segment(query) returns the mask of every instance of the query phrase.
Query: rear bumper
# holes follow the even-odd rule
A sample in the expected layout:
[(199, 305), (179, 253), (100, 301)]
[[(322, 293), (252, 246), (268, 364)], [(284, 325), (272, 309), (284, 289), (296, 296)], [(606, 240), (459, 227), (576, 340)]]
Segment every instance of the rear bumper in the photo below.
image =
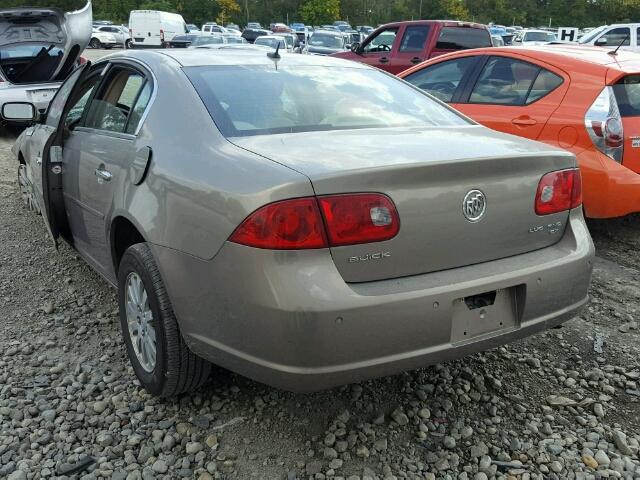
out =
[[(154, 246), (154, 252), (187, 343), (195, 353), (219, 365), (265, 383), (293, 391), (312, 391), (425, 366), (497, 346), (532, 334), (568, 320), (586, 303), (592, 268), (594, 249), (580, 209), (572, 211), (563, 239), (554, 246), (525, 254), (467, 267), (397, 279), (347, 285), (340, 276), (328, 252), (321, 250), (271, 252), (227, 243), (213, 260), (206, 262), (164, 247)], [(517, 292), (516, 313), (512, 318), (503, 317), (506, 325), (470, 338), (461, 338), (455, 312), (460, 299), (493, 290)]]
[(640, 212), (640, 174), (614, 161), (600, 152), (592, 150), (586, 150), (576, 155), (583, 175), (583, 187), (585, 214), (590, 218), (610, 218), (619, 217), (633, 213)]

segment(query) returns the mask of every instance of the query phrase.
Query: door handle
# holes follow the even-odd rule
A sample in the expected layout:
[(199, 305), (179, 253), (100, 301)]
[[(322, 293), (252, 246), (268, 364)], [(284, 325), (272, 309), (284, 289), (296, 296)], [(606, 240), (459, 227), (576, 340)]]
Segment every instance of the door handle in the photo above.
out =
[(411, 63), (416, 64), (421, 62), (422, 60), (418, 57), (413, 57), (410, 61)]
[(43, 157), (39, 156), (35, 158), (35, 161), (37, 165), (41, 165), (42, 163), (42, 158)]
[(100, 179), (104, 181), (110, 181), (112, 178), (112, 174), (101, 166), (102, 167), (97, 168), (94, 173)]
[(379, 61), (379, 63), (383, 63), (384, 64), (389, 63), (389, 59), (386, 57), (381, 57)]
[(513, 124), (518, 125), (525, 126), (529, 126), (536, 125), (537, 121), (534, 119), (528, 116), (519, 116), (521, 117), (514, 118), (512, 121)]

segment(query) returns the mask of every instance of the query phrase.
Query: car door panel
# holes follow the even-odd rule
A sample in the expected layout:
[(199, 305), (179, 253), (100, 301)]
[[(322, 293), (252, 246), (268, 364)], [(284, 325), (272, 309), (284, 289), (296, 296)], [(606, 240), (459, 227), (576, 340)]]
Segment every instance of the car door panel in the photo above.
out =
[[(560, 70), (544, 63), (525, 58), (514, 56), (503, 56), (493, 55), (486, 60), (485, 68), (490, 68), (490, 62), (497, 58), (510, 59), (520, 69), (525, 69), (525, 78), (528, 65), (540, 69), (532, 81), (526, 94), (529, 101), (523, 104), (495, 103), (509, 101), (508, 92), (500, 99), (500, 87), (488, 92), (483, 96), (479, 85), (482, 80), (480, 73), (476, 80), (469, 85), (465, 96), (452, 106), (489, 128), (532, 139), (538, 139), (543, 131), (544, 127), (555, 110), (559, 107), (569, 86), (570, 80), (568, 75)], [(547, 86), (551, 90), (544, 94), (540, 93), (539, 99), (535, 97), (539, 83), (543, 89)], [(551, 78), (551, 84), (558, 76), (561, 83), (553, 88), (549, 87), (550, 82), (547, 77)], [(523, 93), (518, 90), (512, 89), (514, 97)], [(509, 85), (505, 85), (504, 91), (509, 91)], [(512, 82), (517, 83), (517, 79), (513, 78)], [(481, 92), (474, 97), (474, 92)], [(548, 72), (554, 75), (549, 77)]]
[[(390, 27), (382, 30), (368, 38), (366, 42), (361, 48), (359, 60), (372, 66), (394, 73), (398, 73), (403, 69), (399, 69), (398, 72), (393, 72), (394, 67), (391, 64), (391, 59), (397, 50), (399, 41), (403, 27)], [(391, 39), (391, 35), (395, 36), (391, 45), (389, 45)], [(369, 52), (368, 48), (374, 50)], [(372, 44), (377, 46), (372, 48)], [(387, 45), (383, 48), (381, 45)]]

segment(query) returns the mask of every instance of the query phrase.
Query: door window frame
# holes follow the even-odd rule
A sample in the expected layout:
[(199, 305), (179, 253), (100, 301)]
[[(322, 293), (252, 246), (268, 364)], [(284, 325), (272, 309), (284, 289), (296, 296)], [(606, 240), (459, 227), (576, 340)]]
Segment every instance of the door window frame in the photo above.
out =
[[(367, 41), (361, 44), (359, 49), (359, 53), (365, 55), (391, 54), (393, 52), (397, 49), (398, 42), (398, 38), (402, 36), (404, 29), (399, 26), (390, 26), (388, 27), (384, 27), (380, 29), (377, 35), (367, 37)], [(395, 37), (390, 49), (388, 50), (366, 51), (365, 48), (386, 31), (390, 31), (395, 29)]]
[[(137, 137), (155, 99), (157, 92), (157, 81), (155, 76), (151, 70), (145, 65), (140, 62), (130, 59), (107, 60), (104, 65), (97, 63), (102, 69), (100, 74), (102, 78), (94, 88), (92, 94), (88, 100), (79, 123), (72, 131), (80, 131), (122, 138), (133, 138)], [(85, 127), (86, 117), (92, 103), (98, 93), (103, 91), (110, 76), (110, 73), (115, 69), (123, 69), (132, 71), (142, 76), (143, 80), (133, 102), (122, 132), (117, 132), (86, 126)], [(127, 128), (131, 118), (131, 114), (139, 98), (147, 83), (150, 83), (152, 90), (146, 106), (133, 133), (127, 133)]]
[[(552, 93), (565, 84), (567, 77), (565, 73), (558, 70), (550, 68), (545, 63), (544, 65), (539, 62), (535, 62), (530, 59), (524, 59), (516, 56), (508, 55), (492, 54), (490, 55), (482, 55), (482, 59), (476, 65), (474, 69), (469, 73), (469, 77), (461, 94), (458, 102), (450, 102), (471, 105), (479, 105), (499, 107), (528, 107), (546, 98)], [(471, 102), (470, 98), (474, 88), (475, 88), (485, 66), (492, 58), (505, 58), (513, 61), (517, 61), (530, 64), (538, 68), (538, 72), (529, 88), (526, 98), (527, 98), (540, 73), (544, 69), (560, 77), (562, 81), (554, 88), (550, 90), (544, 95), (529, 103), (517, 104), (505, 104), (486, 102)]]

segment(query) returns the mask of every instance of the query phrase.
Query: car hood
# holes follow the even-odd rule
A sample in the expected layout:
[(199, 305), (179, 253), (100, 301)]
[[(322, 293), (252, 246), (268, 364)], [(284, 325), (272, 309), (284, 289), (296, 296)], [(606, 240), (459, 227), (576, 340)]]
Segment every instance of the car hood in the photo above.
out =
[(90, 1), (81, 10), (65, 13), (56, 8), (33, 8), (32, 7), (0, 9), (0, 54), (3, 47), (23, 45), (41, 45), (45, 47), (54, 46), (63, 50), (63, 57), (56, 70), (52, 73), (51, 78), (65, 77), (73, 68), (77, 59), (88, 44), (92, 35), (92, 5)]

